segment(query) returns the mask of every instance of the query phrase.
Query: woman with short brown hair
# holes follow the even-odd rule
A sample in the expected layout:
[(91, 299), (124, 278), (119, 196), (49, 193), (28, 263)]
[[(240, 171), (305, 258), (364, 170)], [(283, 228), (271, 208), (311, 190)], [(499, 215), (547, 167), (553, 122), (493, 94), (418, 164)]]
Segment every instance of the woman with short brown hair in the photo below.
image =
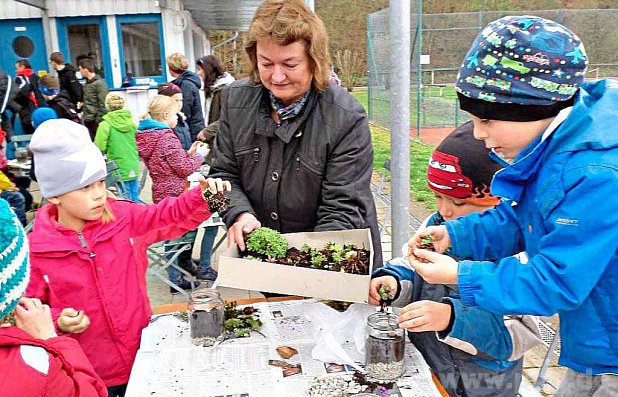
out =
[(327, 37), (323, 23), (301, 0), (267, 0), (258, 8), (246, 38), (245, 47), (249, 59), (252, 78), (236, 82), (227, 89), (221, 114), (211, 175), (230, 180), (235, 187), (230, 193), (231, 205), (223, 217), (228, 227), (228, 243), (236, 243), (244, 250), (244, 235), (264, 225), (284, 233), (371, 228), (375, 263), (381, 264), (380, 236), (378, 230), (374, 203), (370, 190), (373, 154), (370, 134), (364, 109), (345, 89), (329, 84), (330, 60)]

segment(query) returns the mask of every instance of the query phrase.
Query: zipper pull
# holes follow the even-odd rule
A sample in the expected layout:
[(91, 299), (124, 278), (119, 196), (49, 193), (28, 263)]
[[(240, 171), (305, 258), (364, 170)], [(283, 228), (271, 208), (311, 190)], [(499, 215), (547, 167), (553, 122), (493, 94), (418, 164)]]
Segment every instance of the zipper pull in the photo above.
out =
[(300, 155), (296, 155), (295, 159), (296, 163), (296, 171), (300, 171)]
[[(81, 232), (78, 232), (78, 237), (80, 244), (83, 247), (81, 248), (88, 249), (87, 244)], [(96, 255), (93, 251), (89, 252), (89, 256), (90, 258), (94, 258)]]
[(259, 159), (260, 148), (258, 147), (257, 147), (253, 149), (254, 153), (254, 160), (256, 163)]

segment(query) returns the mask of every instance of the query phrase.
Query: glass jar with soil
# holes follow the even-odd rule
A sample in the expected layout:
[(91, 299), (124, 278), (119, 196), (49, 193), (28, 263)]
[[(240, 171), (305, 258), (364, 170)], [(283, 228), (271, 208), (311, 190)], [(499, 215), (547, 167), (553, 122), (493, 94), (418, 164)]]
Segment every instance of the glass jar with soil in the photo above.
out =
[(380, 381), (390, 381), (395, 380), (402, 376), (405, 370), (404, 361), (405, 337), (405, 331), (398, 327), (396, 320), (397, 316), (391, 313), (386, 313), (378, 312), (369, 316), (367, 320), (365, 354), (365, 368), (368, 376)]
[(190, 337), (193, 344), (203, 346), (211, 346), (217, 341), (223, 340), (224, 336), (224, 304), (216, 290), (210, 289), (198, 289), (191, 294), (188, 306), (188, 312), (190, 331)]

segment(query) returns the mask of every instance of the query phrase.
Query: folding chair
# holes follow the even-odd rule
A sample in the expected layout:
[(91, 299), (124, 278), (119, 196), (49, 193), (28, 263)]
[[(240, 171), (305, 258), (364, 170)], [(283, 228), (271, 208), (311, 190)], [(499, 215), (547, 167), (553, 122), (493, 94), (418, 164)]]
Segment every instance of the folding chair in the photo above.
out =
[[(184, 252), (192, 249), (197, 231), (192, 231), (175, 240), (171, 240), (158, 243), (152, 245), (148, 248), (147, 252), (149, 260), (148, 273), (156, 277), (170, 287), (182, 294), (187, 301), (189, 298), (189, 293), (170, 281), (167, 272), (167, 267), (172, 266), (178, 270), (181, 274), (189, 279), (192, 275), (178, 265), (178, 257)], [(191, 281), (193, 288), (196, 285)]]
[(141, 167), (142, 171), (139, 182), (138, 189), (139, 194), (141, 195), (141, 193), (146, 183), (148, 176), (149, 172), (147, 167), (142, 163)]
[(545, 384), (548, 384), (557, 390), (557, 385), (555, 385), (548, 380), (546, 376), (546, 373), (550, 363), (554, 355), (559, 356), (561, 347), (560, 344), (560, 337), (558, 331), (553, 329), (547, 324), (542, 321), (539, 321), (539, 328), (541, 332), (543, 342), (548, 348), (548, 349), (538, 374), (534, 387), (534, 390), (541, 391)]
[(112, 189), (114, 190), (116, 195), (122, 197), (126, 199), (131, 199), (128, 196), (128, 191), (125, 187), (123, 179), (118, 166), (115, 161), (108, 161), (106, 164), (107, 172), (106, 183), (106, 187), (111, 190)]

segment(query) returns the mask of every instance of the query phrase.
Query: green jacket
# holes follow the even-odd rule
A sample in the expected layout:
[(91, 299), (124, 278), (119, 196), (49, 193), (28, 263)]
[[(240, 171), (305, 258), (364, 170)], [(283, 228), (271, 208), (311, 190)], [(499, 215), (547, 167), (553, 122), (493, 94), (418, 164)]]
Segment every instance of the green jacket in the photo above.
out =
[(105, 81), (96, 74), (91, 80), (87, 80), (86, 84), (83, 87), (83, 105), (82, 109), (85, 123), (87, 122), (95, 120), (99, 122), (102, 120), (102, 116), (107, 113), (105, 105), (105, 98), (109, 91), (109, 89)]
[(133, 121), (130, 111), (123, 109), (110, 112), (103, 116), (103, 121), (99, 124), (94, 142), (99, 149), (107, 156), (108, 161), (115, 161), (119, 167), (121, 175), (124, 181), (130, 181), (138, 178), (140, 171), (140, 160), (138, 154), (136, 142), (136, 126)]

